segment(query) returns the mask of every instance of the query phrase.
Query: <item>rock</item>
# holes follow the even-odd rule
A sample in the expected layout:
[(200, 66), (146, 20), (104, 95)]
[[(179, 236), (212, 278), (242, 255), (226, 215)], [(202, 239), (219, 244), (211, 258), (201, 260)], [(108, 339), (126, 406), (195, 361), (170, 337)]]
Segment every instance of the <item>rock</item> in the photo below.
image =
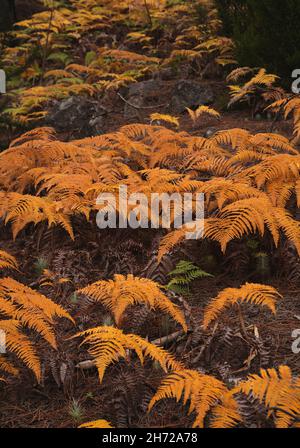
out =
[(166, 68), (161, 68), (155, 72), (152, 73), (153, 78), (162, 80), (167, 81), (173, 80), (176, 76), (174, 69), (171, 67), (164, 67)]
[(103, 133), (104, 122), (103, 117), (103, 116), (98, 116), (94, 118), (92, 118), (89, 122), (89, 127), (95, 131), (92, 132), (94, 136), (95, 135)]
[(131, 84), (129, 88), (128, 95), (129, 98), (133, 96), (140, 96), (144, 98), (155, 96), (159, 96), (160, 83), (157, 79), (152, 79), (150, 80), (138, 82)]
[(183, 80), (178, 82), (175, 86), (171, 95), (170, 108), (171, 113), (182, 113), (186, 107), (192, 108), (201, 105), (208, 105), (212, 103), (214, 99), (214, 94), (211, 87), (191, 80)]
[[(139, 109), (149, 105), (151, 101), (155, 109), (155, 104), (158, 104), (161, 92), (161, 87), (162, 85), (159, 80), (155, 79), (151, 80), (144, 81), (131, 84), (128, 91), (127, 98), (128, 103), (125, 104), (124, 111), (124, 118), (127, 119), (139, 118)], [(129, 105), (132, 104), (137, 107), (136, 108)]]
[(98, 102), (89, 98), (81, 96), (71, 96), (69, 98), (56, 102), (50, 111), (46, 119), (47, 124), (53, 126), (56, 130), (61, 132), (65, 131), (69, 132), (72, 131), (79, 132), (79, 136), (94, 135), (101, 134), (103, 131), (103, 120), (102, 116), (106, 114), (106, 110), (104, 110)]
[(211, 129), (209, 129), (205, 132), (204, 137), (206, 138), (208, 138), (213, 137), (211, 136), (215, 134), (215, 130)]
[[(141, 96), (136, 95), (136, 96), (129, 97), (128, 102), (130, 103), (126, 103), (124, 109), (124, 118), (128, 120), (128, 119), (132, 119), (139, 118), (139, 107), (143, 107), (144, 103), (144, 98)], [(132, 107), (130, 104), (131, 104), (137, 107)]]

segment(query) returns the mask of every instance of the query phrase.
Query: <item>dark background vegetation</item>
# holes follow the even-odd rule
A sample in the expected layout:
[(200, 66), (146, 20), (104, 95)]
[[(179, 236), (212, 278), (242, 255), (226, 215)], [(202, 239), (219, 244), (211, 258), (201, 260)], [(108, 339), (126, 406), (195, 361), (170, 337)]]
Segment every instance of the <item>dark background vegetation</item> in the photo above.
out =
[(300, 0), (215, 0), (224, 24), (224, 33), (234, 39), (237, 47), (237, 57), (240, 65), (247, 65), (255, 67), (265, 67), (268, 71), (277, 73), (286, 81), (290, 78), (293, 70), (300, 67), (300, 35), (299, 31), (300, 15)]

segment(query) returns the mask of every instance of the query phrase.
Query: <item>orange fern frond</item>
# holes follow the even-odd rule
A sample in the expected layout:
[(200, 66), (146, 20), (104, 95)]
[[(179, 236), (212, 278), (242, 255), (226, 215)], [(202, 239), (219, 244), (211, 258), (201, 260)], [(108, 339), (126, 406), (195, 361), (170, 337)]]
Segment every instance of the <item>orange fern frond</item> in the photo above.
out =
[(206, 114), (212, 117), (219, 119), (221, 114), (214, 109), (207, 106), (201, 105), (195, 111), (190, 109), (191, 108), (187, 108), (188, 113), (190, 116), (193, 122), (196, 122), (199, 117), (204, 114)]
[(38, 381), (40, 381), (41, 377), (41, 367), (39, 359), (34, 348), (33, 344), (25, 334), (21, 333), (21, 325), (19, 321), (11, 319), (12, 320), (0, 320), (0, 329), (5, 333), (6, 339), (6, 349), (14, 353), (27, 367), (33, 371)]
[(76, 292), (89, 296), (95, 303), (100, 302), (111, 311), (117, 324), (120, 324), (123, 315), (129, 305), (144, 304), (152, 309), (156, 309), (167, 313), (187, 331), (187, 327), (184, 316), (178, 307), (172, 303), (170, 299), (162, 293), (157, 283), (149, 279), (143, 278), (137, 278), (130, 274), (126, 277), (120, 274), (114, 276), (114, 280), (103, 281), (99, 281)]
[(99, 419), (99, 420), (88, 422), (83, 424), (78, 427), (81, 428), (98, 429), (107, 428), (113, 428), (113, 427), (109, 421), (103, 419)]
[(17, 270), (18, 268), (18, 263), (16, 259), (11, 255), (4, 251), (0, 250), (0, 270), (2, 269), (6, 269)]
[(5, 215), (5, 223), (11, 223), (13, 236), (15, 239), (18, 234), (27, 224), (32, 223), (37, 224), (44, 221), (48, 221), (48, 226), (55, 225), (59, 225), (64, 228), (72, 239), (74, 239), (73, 230), (68, 216), (60, 211), (61, 205), (48, 199), (30, 195), (24, 195), (17, 193), (7, 193), (8, 203), (7, 209), (3, 211)]
[(251, 283), (247, 283), (239, 288), (227, 288), (220, 292), (217, 297), (212, 300), (207, 306), (204, 311), (203, 325), (206, 330), (213, 320), (216, 320), (220, 314), (225, 309), (237, 303), (248, 302), (258, 305), (265, 306), (269, 308), (274, 315), (276, 312), (276, 301), (282, 297), (275, 288), (265, 285)]
[(18, 376), (19, 372), (19, 370), (13, 366), (10, 362), (5, 359), (3, 355), (1, 355), (0, 358), (0, 371), (10, 374), (14, 376)]
[(105, 371), (110, 364), (117, 361), (120, 357), (128, 359), (127, 350), (134, 350), (141, 363), (143, 364), (145, 356), (149, 356), (160, 364), (164, 371), (170, 370), (180, 370), (184, 367), (177, 361), (168, 352), (161, 348), (152, 344), (141, 337), (134, 334), (124, 334), (121, 330), (111, 327), (103, 326), (87, 330), (74, 336), (77, 337), (85, 337), (83, 343), (89, 343), (89, 354), (94, 358), (96, 366), (98, 370), (99, 378), (100, 382), (102, 382)]
[(297, 421), (299, 422), (300, 414), (300, 379), (292, 377), (292, 372), (288, 366), (281, 365), (278, 369), (279, 373), (274, 369), (261, 370), (259, 375), (255, 374), (251, 375), (232, 390), (232, 393), (242, 393), (250, 395), (266, 406), (269, 412), (268, 416), (274, 416), (276, 428), (287, 428)]
[[(193, 427), (204, 427), (204, 420), (207, 414), (211, 414), (212, 419), (215, 420), (214, 425), (216, 428), (216, 422), (221, 427), (228, 428), (236, 425), (241, 419), (238, 410), (237, 403), (232, 399), (230, 402), (227, 397), (229, 392), (224, 383), (212, 376), (202, 374), (195, 370), (187, 370), (185, 369), (178, 372), (176, 371), (167, 376), (163, 381), (156, 393), (152, 398), (149, 404), (149, 412), (159, 400), (170, 398), (175, 398), (178, 402), (182, 397), (184, 405), (190, 400), (190, 405), (189, 412), (195, 412), (196, 416)], [(222, 406), (222, 416), (220, 410), (220, 403)]]
[(4, 312), (14, 319), (19, 321), (23, 325), (37, 332), (54, 348), (56, 348), (56, 341), (53, 327), (54, 321), (52, 320), (56, 317), (66, 318), (74, 323), (74, 321), (70, 315), (59, 305), (41, 294), (11, 278), (0, 279), (0, 311)]
[(168, 123), (173, 124), (177, 127), (179, 127), (179, 122), (178, 118), (170, 115), (162, 114), (158, 113), (154, 113), (150, 115), (151, 123), (154, 121), (159, 121), (157, 122), (164, 121)]

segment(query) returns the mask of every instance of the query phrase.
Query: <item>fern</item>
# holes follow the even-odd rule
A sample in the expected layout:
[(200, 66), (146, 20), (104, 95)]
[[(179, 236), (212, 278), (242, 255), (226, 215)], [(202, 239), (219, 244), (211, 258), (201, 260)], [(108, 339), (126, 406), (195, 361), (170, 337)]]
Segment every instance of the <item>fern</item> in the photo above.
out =
[(79, 426), (79, 428), (99, 429), (106, 428), (113, 428), (110, 423), (106, 420), (101, 419), (99, 420), (93, 421), (85, 423)]
[(187, 331), (187, 327), (184, 316), (178, 307), (172, 303), (170, 299), (165, 296), (160, 289), (158, 284), (150, 279), (142, 278), (137, 278), (130, 274), (126, 277), (122, 275), (115, 275), (113, 280), (104, 281), (99, 281), (76, 292), (89, 296), (94, 303), (100, 302), (111, 311), (117, 324), (120, 325), (123, 314), (130, 305), (143, 304), (147, 305), (151, 309), (156, 309), (167, 313)]
[(219, 119), (220, 117), (220, 113), (215, 110), (206, 106), (200, 105), (195, 111), (190, 109), (191, 108), (187, 108), (188, 113), (194, 123), (198, 120), (201, 115), (206, 114), (210, 116)]
[(220, 313), (224, 311), (227, 308), (237, 303), (247, 302), (262, 306), (266, 306), (274, 315), (276, 312), (276, 302), (281, 296), (276, 289), (270, 286), (250, 283), (247, 283), (239, 288), (227, 288), (220, 292), (217, 297), (213, 299), (207, 306), (204, 311), (203, 324), (204, 328), (207, 329), (209, 325), (219, 317)]
[[(268, 88), (272, 87), (275, 82), (278, 78), (278, 76), (271, 74), (267, 74), (265, 69), (259, 69), (259, 71), (248, 81), (242, 86), (236, 85), (231, 85), (229, 86), (231, 97), (231, 99), (228, 105), (229, 107), (238, 102), (248, 101), (257, 95), (261, 95), (261, 94), (266, 92)], [(240, 73), (236, 71), (233, 73), (231, 73), (231, 77), (229, 74), (229, 80), (235, 80)], [(249, 70), (245, 70), (241, 73), (245, 74), (249, 73)]]
[(142, 365), (146, 355), (161, 366), (164, 371), (170, 370), (181, 370), (182, 366), (180, 362), (176, 361), (168, 352), (161, 348), (152, 344), (139, 336), (132, 334), (125, 334), (119, 329), (108, 326), (103, 326), (87, 330), (77, 334), (75, 337), (84, 337), (83, 343), (89, 344), (89, 354), (94, 358), (98, 373), (100, 382), (102, 382), (105, 372), (109, 365), (117, 361), (121, 358), (128, 359), (127, 350), (134, 350)]
[(282, 109), (284, 114), (285, 120), (291, 115), (293, 116), (294, 128), (294, 133), (296, 144), (299, 140), (300, 134), (300, 98), (298, 94), (293, 96), (285, 96), (285, 98), (278, 99), (271, 104), (266, 108), (278, 114)]
[(190, 262), (182, 260), (177, 265), (175, 269), (168, 274), (169, 276), (173, 277), (167, 285), (166, 288), (172, 290), (177, 293), (182, 294), (189, 293), (189, 289), (192, 282), (199, 278), (209, 277), (213, 277), (212, 275), (202, 270)]
[[(6, 320), (0, 320), (0, 328), (4, 333), (6, 337), (6, 349), (14, 353), (20, 360), (24, 362), (27, 367), (32, 370), (36, 377), (39, 382), (41, 379), (41, 367), (39, 359), (37, 355), (33, 344), (26, 335), (21, 332), (21, 325), (19, 321), (14, 319), (8, 319)], [(11, 368), (9, 372), (11, 374)], [(7, 368), (4, 369), (7, 371)]]
[(5, 223), (12, 223), (12, 231), (14, 239), (22, 229), (28, 224), (32, 222), (35, 224), (47, 220), (49, 227), (54, 224), (62, 226), (68, 233), (73, 240), (74, 238), (73, 231), (67, 215), (59, 211), (58, 205), (47, 198), (42, 198), (29, 195), (23, 195), (16, 193), (11, 193), (7, 195), (8, 203), (7, 209), (2, 212), (6, 214)]
[(154, 113), (150, 115), (151, 123), (154, 121), (159, 121), (157, 122), (163, 121), (174, 125), (177, 127), (179, 127), (179, 123), (178, 118), (174, 117), (170, 115), (155, 113)]
[[(35, 331), (55, 349), (57, 349), (57, 345), (54, 330), (54, 317), (63, 317), (68, 319), (74, 323), (73, 319), (61, 306), (56, 304), (51, 300), (28, 287), (10, 278), (4, 278), (0, 280), (0, 315), (4, 315), (8, 319), (0, 321), (0, 329), (6, 334), (6, 345), (8, 350), (14, 352), (34, 373), (39, 382), (41, 378), (41, 368), (38, 356), (32, 343), (28, 337), (20, 331), (25, 328)], [(6, 367), (4, 370), (10, 372)]]
[(255, 374), (251, 375), (232, 390), (233, 394), (242, 393), (247, 395), (251, 395), (265, 405), (268, 411), (268, 417), (274, 416), (276, 428), (287, 428), (299, 422), (300, 416), (300, 381), (299, 377), (294, 378), (289, 367), (282, 365), (278, 368), (279, 373), (274, 369), (261, 370), (259, 375)]
[(18, 264), (16, 258), (4, 251), (0, 250), (0, 269), (18, 270)]
[(204, 427), (207, 414), (211, 414), (210, 416), (212, 420), (211, 426), (215, 427), (228, 428), (236, 425), (241, 419), (238, 410), (237, 404), (234, 400), (229, 398), (229, 392), (224, 383), (212, 376), (201, 374), (196, 370), (184, 370), (173, 372), (163, 380), (161, 385), (149, 403), (149, 412), (159, 400), (170, 398), (174, 398), (178, 401), (182, 399), (184, 405), (190, 400), (189, 413), (195, 412), (196, 417), (192, 427)]

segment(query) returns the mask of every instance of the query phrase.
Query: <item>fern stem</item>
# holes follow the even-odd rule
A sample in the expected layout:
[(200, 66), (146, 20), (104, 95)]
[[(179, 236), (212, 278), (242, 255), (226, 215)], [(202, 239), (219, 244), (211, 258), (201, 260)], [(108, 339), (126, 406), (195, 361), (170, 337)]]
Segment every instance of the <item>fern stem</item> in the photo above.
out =
[(241, 307), (239, 303), (236, 303), (237, 307), (239, 319), (240, 327), (242, 332), (244, 336), (247, 341), (249, 340), (249, 337), (247, 332), (244, 318)]
[(146, 12), (148, 18), (149, 24), (151, 27), (152, 29), (153, 24), (151, 15), (149, 7), (147, 3), (147, 0), (144, 0), (144, 4)]
[(41, 71), (41, 76), (40, 80), (42, 83), (46, 69), (46, 63), (49, 46), (49, 42), (51, 29), (52, 24), (54, 15), (54, 0), (53, 0), (50, 12), (48, 27), (47, 32), (45, 45), (43, 51), (43, 55)]

